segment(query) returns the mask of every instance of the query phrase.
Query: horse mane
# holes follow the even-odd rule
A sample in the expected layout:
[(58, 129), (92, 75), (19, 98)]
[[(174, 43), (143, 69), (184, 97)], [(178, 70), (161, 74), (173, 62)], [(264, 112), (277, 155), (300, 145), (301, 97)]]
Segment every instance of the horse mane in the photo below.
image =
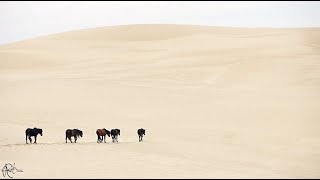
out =
[(79, 135), (82, 134), (82, 131), (78, 129), (73, 129), (73, 130), (77, 137), (81, 136)]
[(41, 132), (44, 131), (40, 128), (38, 128), (34, 127), (33, 129), (37, 131), (35, 132)]

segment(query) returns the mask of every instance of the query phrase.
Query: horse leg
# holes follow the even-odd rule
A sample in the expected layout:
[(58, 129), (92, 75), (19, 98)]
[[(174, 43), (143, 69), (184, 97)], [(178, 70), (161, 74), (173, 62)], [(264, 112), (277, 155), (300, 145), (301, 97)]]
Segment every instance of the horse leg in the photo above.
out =
[(31, 144), (32, 142), (32, 140), (30, 135), (28, 138), (30, 142)]
[(74, 136), (75, 142), (74, 140), (75, 144), (77, 140), (77, 136)]
[(33, 143), (38, 143), (36, 142), (37, 138), (37, 134), (35, 137), (35, 142)]
[(98, 134), (97, 135), (98, 138), (97, 143), (101, 142), (100, 141), (100, 138)]
[(104, 135), (104, 141), (106, 144), (106, 135)]
[(27, 134), (26, 137), (26, 144), (28, 144), (27, 141)]
[(72, 143), (72, 140), (70, 135), (68, 138), (71, 143)]

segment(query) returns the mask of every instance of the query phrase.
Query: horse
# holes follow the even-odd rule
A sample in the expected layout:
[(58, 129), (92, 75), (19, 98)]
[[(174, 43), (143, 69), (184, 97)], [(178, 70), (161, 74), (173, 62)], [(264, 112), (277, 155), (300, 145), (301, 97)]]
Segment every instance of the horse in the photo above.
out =
[(77, 140), (77, 139), (80, 135), (81, 138), (83, 136), (83, 132), (81, 130), (77, 129), (72, 129), (74, 130), (68, 129), (66, 131), (66, 144), (67, 142), (67, 138), (69, 139), (72, 144), (71, 136), (72, 137), (73, 135), (74, 139), (75, 144)]
[(106, 142), (106, 136), (107, 134), (109, 138), (110, 136), (110, 131), (109, 131), (104, 128), (102, 129), (97, 129), (96, 133), (98, 137), (97, 143), (101, 143), (103, 140), (104, 139), (105, 144)]
[(118, 143), (118, 134), (120, 137), (120, 130), (118, 129), (112, 129), (111, 132), (112, 139), (113, 141), (111, 142), (115, 142), (115, 139)]
[(32, 130), (32, 128), (28, 128), (25, 130), (26, 138), (26, 144), (28, 144), (27, 141), (28, 137), (31, 144), (32, 142), (32, 141), (31, 137), (34, 136), (35, 138), (35, 142), (33, 143), (36, 143), (38, 133), (39, 134), (42, 136), (43, 130), (39, 128), (35, 128), (35, 126)]
[(145, 129), (141, 128), (137, 130), (137, 131), (139, 138), (139, 142), (143, 141), (143, 135), (145, 135)]

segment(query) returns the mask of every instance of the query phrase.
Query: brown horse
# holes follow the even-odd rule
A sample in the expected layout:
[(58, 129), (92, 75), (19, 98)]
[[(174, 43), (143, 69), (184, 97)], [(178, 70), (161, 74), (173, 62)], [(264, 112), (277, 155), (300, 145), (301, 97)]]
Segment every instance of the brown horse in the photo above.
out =
[(109, 131), (104, 128), (102, 129), (97, 129), (96, 133), (98, 137), (98, 138), (97, 142), (100, 143), (103, 141), (103, 138), (105, 143), (106, 143), (106, 136), (107, 134), (109, 138), (110, 136), (110, 131)]
[(71, 137), (73, 136), (75, 141), (74, 141), (76, 144), (77, 138), (78, 137), (80, 136), (81, 137), (83, 136), (83, 132), (80, 130), (76, 129), (70, 130), (72, 129), (67, 129), (66, 132), (66, 144), (67, 142), (67, 138), (69, 139), (72, 144), (72, 142)]

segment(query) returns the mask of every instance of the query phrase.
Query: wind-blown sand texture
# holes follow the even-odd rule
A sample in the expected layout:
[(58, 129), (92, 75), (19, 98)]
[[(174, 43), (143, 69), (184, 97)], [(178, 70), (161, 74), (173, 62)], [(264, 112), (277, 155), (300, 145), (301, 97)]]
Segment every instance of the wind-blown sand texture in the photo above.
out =
[[(90, 29), (45, 36), (0, 46), (0, 164), (13, 163), (24, 172), (14, 174), (14, 178), (320, 178), (320, 28), (289, 29), (249, 28), (232, 28), (182, 25), (130, 25)], [(106, 143), (98, 144), (95, 132), (99, 128), (120, 128), (121, 132), (118, 143), (112, 143), (109, 137)], [(38, 144), (26, 145), (24, 130), (29, 127), (43, 128), (43, 136), (38, 136)], [(77, 128), (83, 131), (84, 137), (79, 139), (77, 144), (65, 143), (65, 130), (69, 128)], [(138, 142), (137, 128), (146, 128), (146, 135), (143, 142)]]

